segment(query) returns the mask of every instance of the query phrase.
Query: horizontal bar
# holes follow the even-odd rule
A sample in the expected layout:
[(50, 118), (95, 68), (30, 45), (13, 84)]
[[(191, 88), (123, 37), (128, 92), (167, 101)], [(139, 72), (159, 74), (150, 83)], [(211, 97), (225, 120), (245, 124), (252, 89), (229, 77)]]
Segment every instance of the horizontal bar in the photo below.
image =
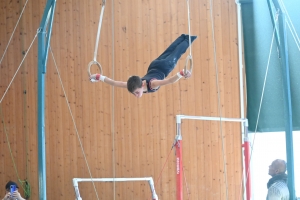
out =
[(142, 178), (73, 178), (73, 185), (75, 190), (76, 198), (78, 200), (82, 200), (82, 198), (80, 196), (78, 184), (78, 182), (87, 182), (91, 181), (98, 182), (112, 182), (119, 181), (117, 182), (134, 181), (148, 181), (149, 185), (150, 185), (150, 189), (152, 193), (152, 199), (154, 200), (158, 200), (158, 197), (155, 191), (153, 178), (151, 177), (146, 177)]
[(99, 182), (116, 182), (133, 181), (153, 181), (152, 177), (147, 177), (143, 178), (73, 178), (73, 183), (74, 181), (81, 182), (86, 182), (90, 181)]
[(236, 122), (246, 122), (246, 125), (248, 121), (247, 119), (237, 118), (229, 118), (217, 117), (201, 116), (196, 116), (180, 115), (176, 115), (176, 123), (181, 123), (182, 118), (183, 119), (187, 119), (202, 120), (215, 121), (219, 121)]

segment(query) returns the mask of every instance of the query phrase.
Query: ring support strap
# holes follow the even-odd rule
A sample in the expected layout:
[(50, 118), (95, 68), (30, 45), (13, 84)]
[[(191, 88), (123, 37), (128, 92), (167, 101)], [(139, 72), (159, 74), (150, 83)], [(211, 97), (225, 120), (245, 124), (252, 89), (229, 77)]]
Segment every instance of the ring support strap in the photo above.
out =
[(100, 16), (98, 27), (97, 35), (96, 40), (94, 54), (94, 61), (96, 61), (98, 46), (100, 38), (101, 27), (102, 25), (103, 16), (105, 8), (105, 1), (103, 1), (102, 7), (101, 11)]
[(103, 73), (102, 68), (99, 62), (97, 62), (97, 56), (98, 46), (100, 38), (101, 26), (102, 26), (103, 16), (105, 8), (105, 0), (102, 1), (102, 5), (99, 21), (97, 35), (95, 45), (94, 56), (93, 61), (91, 61), (88, 65), (88, 75), (91, 76), (91, 74), (90, 70), (91, 66), (95, 64), (96, 65), (99, 67), (100, 72), (101, 76)]
[(186, 0), (187, 4), (188, 21), (188, 25), (189, 41), (189, 46), (190, 52), (186, 59), (185, 67), (184, 68), (186, 72), (188, 69), (187, 70), (188, 66), (188, 61), (190, 64), (189, 70), (192, 74), (193, 66), (192, 50), (191, 42), (191, 38), (190, 23), (190, 13), (189, 4), (189, 0)]

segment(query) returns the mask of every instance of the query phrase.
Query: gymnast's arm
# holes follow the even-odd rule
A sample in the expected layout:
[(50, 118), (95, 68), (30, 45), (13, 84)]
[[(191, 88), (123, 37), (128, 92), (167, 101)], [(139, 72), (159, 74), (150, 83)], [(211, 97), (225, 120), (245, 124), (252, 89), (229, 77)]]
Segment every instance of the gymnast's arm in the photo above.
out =
[(181, 71), (169, 78), (167, 78), (163, 80), (157, 80), (155, 79), (151, 81), (151, 87), (154, 88), (158, 88), (160, 86), (171, 84), (176, 82), (183, 77), (188, 78), (191, 76), (191, 72), (187, 70), (186, 74), (185, 72), (184, 74), (184, 70)]
[(110, 85), (123, 88), (127, 88), (127, 82), (117, 81), (111, 79), (107, 77), (106, 77), (103, 82), (104, 82)]
[(92, 82), (98, 82), (99, 80), (108, 84), (112, 86), (120, 87), (123, 88), (127, 88), (127, 82), (117, 81), (114, 80), (102, 75), (98, 74), (94, 74), (90, 76), (91, 83)]

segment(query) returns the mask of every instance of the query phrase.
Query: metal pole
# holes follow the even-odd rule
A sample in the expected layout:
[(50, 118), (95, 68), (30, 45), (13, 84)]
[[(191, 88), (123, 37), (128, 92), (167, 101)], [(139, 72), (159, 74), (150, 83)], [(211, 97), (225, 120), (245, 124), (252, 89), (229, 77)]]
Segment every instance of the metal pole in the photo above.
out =
[(246, 198), (247, 200), (251, 200), (252, 193), (251, 186), (251, 166), (250, 168), (251, 160), (251, 152), (250, 143), (248, 135), (248, 121), (246, 121), (243, 125), (245, 135), (244, 140), (244, 144), (242, 144), (242, 146), (244, 149), (244, 157), (245, 169), (246, 187)]
[(228, 118), (218, 117), (202, 116), (197, 116), (181, 115), (176, 115), (176, 120), (177, 122), (175, 123), (181, 123), (181, 121), (179, 120), (186, 119), (202, 120), (211, 121), (216, 121), (233, 122), (243, 122), (243, 123), (247, 121), (247, 119), (237, 118)]
[(183, 200), (183, 177), (182, 158), (182, 145), (181, 126), (181, 119), (179, 123), (178, 120), (178, 116), (177, 119), (177, 124), (176, 122), (177, 128), (177, 132), (175, 140), (176, 156), (176, 188), (177, 186), (176, 194), (177, 200)]
[[(45, 136), (45, 79), (47, 59), (48, 50), (50, 42), (51, 33), (55, 7), (56, 1), (54, 0), (48, 0), (45, 8), (43, 17), (41, 21), (40, 28), (38, 35), (38, 92), (37, 96), (38, 106), (38, 111), (37, 115), (38, 121), (37, 125), (38, 135), (38, 168), (39, 190), (39, 200), (47, 200), (46, 185), (46, 159)], [(47, 26), (49, 20), (49, 24), (50, 22), (47, 33)]]
[[(273, 12), (271, 4), (271, 1), (274, 1), (272, 0), (267, 0), (268, 5), (270, 13), (271, 20), (274, 28), (276, 28), (276, 18), (278, 13), (277, 12), (280, 9), (279, 6), (278, 2), (273, 2), (276, 8), (277, 8), (276, 11), (276, 12)], [(279, 35), (278, 31), (275, 31), (275, 36), (276, 42), (279, 47), (280, 44), (279, 37), (278, 33)], [(282, 52), (279, 52), (279, 57), (281, 53)]]
[[(242, 20), (241, 7), (241, 3), (237, 1), (236, 3), (237, 5), (237, 10), (238, 28), (238, 49), (239, 57), (238, 55), (239, 61), (239, 82), (240, 100), (240, 114), (241, 118), (243, 118), (245, 117), (244, 104), (244, 77), (243, 68), (244, 70), (243, 61), (243, 41), (242, 37), (243, 33), (242, 28)], [(240, 123), (242, 124), (241, 131), (241, 132), (243, 136), (244, 134), (243, 122)]]
[(285, 14), (281, 12), (280, 12), (278, 20), (279, 20), (279, 35), (280, 45), (279, 47), (281, 56), (280, 60), (283, 74), (283, 84), (284, 92), (283, 90), (284, 102), (284, 116), (285, 120), (286, 138), (286, 148), (287, 160), (288, 182), (288, 186), (290, 194), (290, 199), (292, 200), (296, 200), (295, 193), (294, 168), (294, 162), (293, 139), (293, 134), (292, 113), (291, 94), (290, 83), (289, 66), (288, 55), (287, 42), (286, 31)]
[[(238, 0), (236, 0), (237, 8), (238, 29), (238, 49), (239, 57), (238, 55), (239, 61), (239, 79), (240, 99), (240, 116), (241, 118), (245, 118), (244, 103), (244, 73), (243, 68), (244, 70), (243, 61), (243, 31), (242, 24), (243, 26), (242, 19), (242, 11), (241, 2)], [(241, 132), (242, 136), (244, 136), (242, 140), (242, 146), (244, 149), (244, 159), (243, 166), (245, 169), (245, 175), (243, 174), (245, 177), (243, 184), (247, 185), (246, 186), (246, 196), (247, 200), (251, 200), (251, 190), (250, 169), (250, 145), (248, 135), (249, 134), (245, 132), (245, 122), (241, 122)]]
[[(294, 161), (293, 138), (293, 134), (292, 113), (291, 94), (290, 83), (289, 66), (288, 53), (288, 49), (286, 31), (286, 24), (285, 15), (282, 11), (281, 7), (278, 0), (272, 0), (275, 8), (278, 13), (278, 30), (276, 33), (276, 40), (278, 45), (279, 51), (279, 56), (282, 69), (283, 79), (283, 85), (284, 107), (284, 112), (286, 140), (286, 150), (287, 160), (288, 182), (288, 186), (290, 194), (290, 200), (296, 200), (295, 193), (294, 167)], [(276, 26), (273, 13), (272, 13), (271, 0), (268, 0), (268, 4), (271, 15), (273, 25)]]
[(45, 74), (44, 74), (42, 69), (43, 65), (43, 60), (45, 52), (44, 50), (45, 46), (45, 32), (41, 31), (38, 36), (38, 44), (39, 42), (38, 49), (38, 96), (38, 168), (39, 190), (39, 199), (42, 200), (46, 199), (46, 170), (45, 139), (45, 122), (44, 118), (45, 112)]

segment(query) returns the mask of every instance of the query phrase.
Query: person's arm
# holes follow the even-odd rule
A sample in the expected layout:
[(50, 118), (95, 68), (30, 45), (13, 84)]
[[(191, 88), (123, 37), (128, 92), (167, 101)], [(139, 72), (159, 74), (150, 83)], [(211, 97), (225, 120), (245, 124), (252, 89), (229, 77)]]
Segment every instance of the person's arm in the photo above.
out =
[(163, 80), (156, 80), (156, 79), (152, 81), (151, 82), (151, 86), (152, 88), (156, 88), (164, 85), (171, 84), (176, 82), (183, 77), (188, 78), (191, 76), (191, 72), (187, 70), (185, 74), (184, 70), (182, 70), (173, 76), (169, 78), (167, 78)]
[(90, 76), (90, 80), (93, 82), (98, 82), (99, 80), (113, 86), (124, 88), (127, 88), (127, 82), (117, 81), (114, 80), (102, 75), (98, 74), (94, 74)]

